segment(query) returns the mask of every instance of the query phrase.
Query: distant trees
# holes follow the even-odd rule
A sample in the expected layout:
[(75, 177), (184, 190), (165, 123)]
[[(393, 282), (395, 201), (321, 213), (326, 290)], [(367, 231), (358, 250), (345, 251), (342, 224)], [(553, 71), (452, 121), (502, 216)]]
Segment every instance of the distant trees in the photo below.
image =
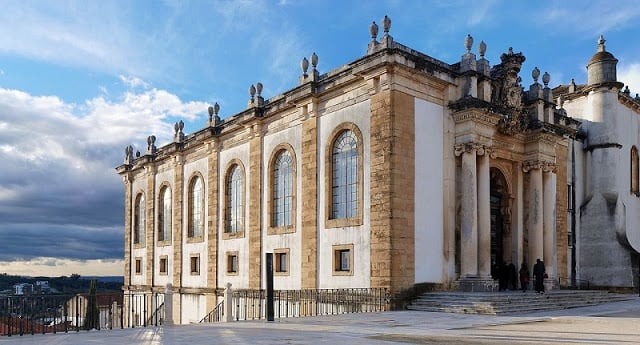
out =
[(92, 279), (90, 282), (89, 294), (87, 300), (87, 305), (85, 319), (84, 324), (84, 328), (88, 330), (93, 329), (97, 329), (99, 321), (99, 312), (97, 303), (96, 290), (96, 280)]

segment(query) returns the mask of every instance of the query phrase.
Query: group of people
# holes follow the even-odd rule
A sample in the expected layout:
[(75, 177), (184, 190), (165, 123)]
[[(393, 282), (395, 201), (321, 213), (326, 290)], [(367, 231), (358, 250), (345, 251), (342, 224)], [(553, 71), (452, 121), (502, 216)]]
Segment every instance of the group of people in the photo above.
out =
[[(516, 273), (515, 265), (511, 262), (508, 266), (502, 261), (498, 264), (493, 264), (491, 272), (493, 280), (498, 280), (500, 291), (511, 290), (517, 290), (516, 278), (519, 273), (520, 289), (524, 292), (528, 290), (530, 279), (530, 273), (526, 263), (522, 263), (521, 267), (518, 273)], [(547, 276), (544, 262), (539, 259), (538, 258), (533, 268), (534, 290), (538, 293), (544, 293), (544, 280)]]

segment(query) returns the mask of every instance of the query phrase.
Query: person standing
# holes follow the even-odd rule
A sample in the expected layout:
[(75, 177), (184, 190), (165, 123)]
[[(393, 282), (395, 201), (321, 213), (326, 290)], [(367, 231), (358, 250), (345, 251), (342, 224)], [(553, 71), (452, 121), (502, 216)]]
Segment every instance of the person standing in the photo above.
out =
[(537, 261), (533, 268), (534, 284), (534, 285), (536, 292), (540, 293), (544, 293), (544, 283), (545, 267), (543, 262), (539, 259), (537, 259)]
[(519, 272), (520, 284), (522, 292), (526, 292), (527, 289), (528, 291), (528, 286), (530, 279), (530, 274), (526, 263), (522, 263)]

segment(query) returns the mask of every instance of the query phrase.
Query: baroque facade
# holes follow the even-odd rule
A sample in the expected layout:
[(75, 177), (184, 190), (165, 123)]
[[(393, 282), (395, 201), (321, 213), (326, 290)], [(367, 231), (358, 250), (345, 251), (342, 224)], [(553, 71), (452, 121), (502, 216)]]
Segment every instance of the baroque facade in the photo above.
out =
[(545, 282), (549, 289), (587, 279), (594, 285), (632, 287), (637, 280), (640, 243), (638, 165), (640, 99), (631, 97), (616, 79), (616, 58), (605, 50), (602, 38), (588, 66), (589, 83), (549, 88), (550, 76), (534, 69), (529, 89), (522, 88), (519, 73), (526, 56), (509, 48), (494, 67), (484, 56), (487, 46), (482, 41), (475, 56), (471, 35), (464, 40), (465, 51), (459, 62), (448, 64), (396, 42), (390, 34), (391, 21), (385, 16), (380, 40), (376, 23), (371, 24), (367, 55), (326, 74), (317, 72), (318, 56), (303, 59), (299, 85), (265, 101), (260, 83), (250, 87), (250, 99), (246, 109), (221, 121), (217, 104), (211, 107), (205, 128), (185, 136), (182, 123), (176, 123), (174, 142), (157, 149), (154, 136), (149, 136), (147, 152), (134, 155), (132, 146), (126, 147), (124, 164), (117, 168), (125, 184), (125, 291), (162, 291), (170, 283), (178, 297), (174, 299), (175, 323), (197, 322), (217, 304), (216, 291), (230, 282), (234, 288), (259, 289), (265, 288), (265, 253), (274, 253), (274, 289), (366, 288), (383, 286), (395, 294), (421, 283), (432, 283), (443, 289), (494, 290), (491, 267), (498, 262), (533, 265), (538, 258), (545, 262), (549, 278)]

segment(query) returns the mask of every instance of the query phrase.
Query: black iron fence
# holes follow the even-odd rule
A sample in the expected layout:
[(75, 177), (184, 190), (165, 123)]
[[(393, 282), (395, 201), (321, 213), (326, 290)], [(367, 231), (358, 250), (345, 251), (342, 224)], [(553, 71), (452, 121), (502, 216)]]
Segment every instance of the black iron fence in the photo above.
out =
[[(280, 318), (316, 316), (355, 313), (388, 311), (390, 307), (390, 295), (387, 289), (381, 288), (351, 288), (347, 289), (316, 289), (294, 290), (274, 290), (274, 318)], [(255, 320), (266, 319), (266, 290), (234, 290), (232, 297), (232, 319), (237, 321), (242, 320)], [(224, 300), (215, 307), (201, 322), (215, 322), (222, 321), (225, 316)]]
[(0, 336), (9, 336), (42, 333), (68, 332), (93, 329), (97, 330), (106, 329), (157, 326), (162, 324), (164, 320), (164, 294), (156, 293), (132, 293), (105, 293), (92, 295), (86, 294), (64, 295), (65, 294), (46, 295), (0, 296)]

